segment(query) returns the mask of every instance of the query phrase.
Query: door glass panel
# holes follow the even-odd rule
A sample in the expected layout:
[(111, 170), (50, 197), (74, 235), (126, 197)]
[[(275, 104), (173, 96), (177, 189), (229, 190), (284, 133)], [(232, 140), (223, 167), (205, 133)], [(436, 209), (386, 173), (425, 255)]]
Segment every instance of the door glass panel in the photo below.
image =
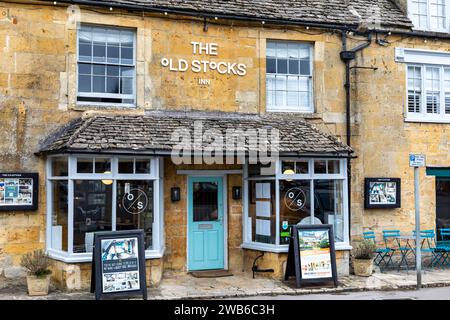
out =
[(205, 221), (214, 221), (218, 220), (218, 182), (194, 182), (193, 185), (193, 216), (194, 222)]

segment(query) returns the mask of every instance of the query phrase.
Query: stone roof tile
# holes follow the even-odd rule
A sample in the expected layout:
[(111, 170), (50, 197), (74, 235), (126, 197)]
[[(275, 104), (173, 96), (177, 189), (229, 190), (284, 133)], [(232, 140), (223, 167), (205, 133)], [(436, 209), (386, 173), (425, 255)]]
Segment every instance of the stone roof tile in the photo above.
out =
[[(211, 113), (155, 112), (144, 116), (130, 115), (96, 115), (74, 121), (67, 126), (59, 130), (44, 141), (40, 149), (40, 153), (91, 152), (134, 152), (168, 154), (176, 145), (180, 145), (180, 141), (174, 133), (178, 133), (178, 137), (190, 137), (190, 142), (194, 143), (194, 125), (201, 125), (203, 134), (207, 131), (211, 135), (220, 135), (224, 142), (224, 151), (239, 151), (240, 144), (232, 150), (226, 149), (226, 132), (245, 138), (244, 144), (246, 152), (253, 151), (259, 146), (252, 147), (249, 141), (250, 129), (267, 131), (267, 141), (271, 143), (271, 133), (278, 132), (280, 140), (278, 147), (279, 154), (297, 154), (348, 155), (353, 152), (350, 148), (339, 141), (336, 137), (327, 135), (303, 120), (288, 116), (271, 116), (243, 115), (219, 113)], [(202, 150), (209, 146), (211, 141), (207, 135), (202, 142)]]
[[(97, 0), (98, 4), (112, 5), (116, 4), (137, 6), (150, 10), (177, 10), (177, 12), (215, 14), (223, 16), (258, 19), (310, 22), (334, 24), (352, 26), (358, 25), (361, 21), (379, 22), (381, 27), (388, 28), (412, 29), (412, 23), (404, 13), (390, 0)], [(69, 1), (76, 4), (76, 1)]]

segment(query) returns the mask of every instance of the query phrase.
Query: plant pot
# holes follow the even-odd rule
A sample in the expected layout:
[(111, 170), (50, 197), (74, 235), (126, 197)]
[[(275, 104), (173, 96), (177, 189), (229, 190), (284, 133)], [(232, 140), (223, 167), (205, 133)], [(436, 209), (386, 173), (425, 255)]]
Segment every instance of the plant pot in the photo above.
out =
[(32, 275), (28, 275), (27, 277), (27, 281), (28, 293), (30, 296), (40, 296), (47, 295), (49, 290), (50, 279), (50, 275), (42, 276), (40, 277)]
[(353, 263), (354, 271), (355, 275), (360, 276), (368, 277), (371, 276), (373, 269), (373, 259), (354, 259)]

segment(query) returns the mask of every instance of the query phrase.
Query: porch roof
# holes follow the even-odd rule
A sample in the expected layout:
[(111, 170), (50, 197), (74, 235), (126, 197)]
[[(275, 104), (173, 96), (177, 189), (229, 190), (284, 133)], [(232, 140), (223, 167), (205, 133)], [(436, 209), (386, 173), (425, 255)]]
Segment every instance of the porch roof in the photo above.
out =
[[(200, 144), (193, 146), (194, 152), (202, 152), (212, 145), (211, 135), (223, 140), (223, 151), (235, 154), (258, 150), (258, 146), (251, 144), (251, 132), (247, 129), (266, 130), (267, 134), (268, 150), (274, 147), (281, 155), (326, 156), (348, 157), (353, 153), (352, 149), (339, 141), (337, 137), (324, 133), (303, 119), (290, 114), (280, 115), (256, 115), (228, 113), (164, 112), (151, 112), (144, 115), (91, 115), (77, 119), (53, 133), (42, 142), (38, 154), (71, 153), (116, 153), (169, 155), (174, 146), (180, 146), (182, 137), (194, 145), (194, 135), (199, 132), (203, 133), (203, 138)], [(227, 132), (229, 137), (245, 138), (245, 144), (239, 143), (233, 149), (226, 146)], [(274, 144), (270, 134), (279, 132), (279, 145)]]

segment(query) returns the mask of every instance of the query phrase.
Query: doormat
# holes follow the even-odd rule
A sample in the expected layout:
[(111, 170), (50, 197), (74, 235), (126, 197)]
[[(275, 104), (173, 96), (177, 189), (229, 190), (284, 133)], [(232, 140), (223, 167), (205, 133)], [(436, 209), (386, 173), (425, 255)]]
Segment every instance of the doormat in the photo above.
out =
[(234, 276), (232, 275), (234, 274), (227, 270), (209, 270), (205, 271), (200, 271), (190, 272), (191, 275), (197, 278), (214, 278), (223, 277)]

